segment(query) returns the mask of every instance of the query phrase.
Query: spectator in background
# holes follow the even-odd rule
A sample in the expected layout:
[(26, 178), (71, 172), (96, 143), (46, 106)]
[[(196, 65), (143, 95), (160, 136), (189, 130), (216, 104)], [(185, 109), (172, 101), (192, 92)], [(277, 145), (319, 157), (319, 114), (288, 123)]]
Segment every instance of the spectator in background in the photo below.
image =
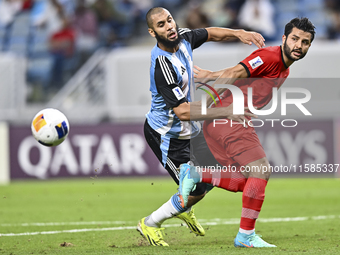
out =
[[(184, 0), (170, 0), (172, 1), (166, 0), (153, 0), (151, 4), (153, 6), (159, 6), (165, 8), (171, 12), (169, 13), (176, 13), (180, 7), (190, 1)], [(150, 0), (143, 0), (144, 2), (149, 1), (150, 3)], [(136, 1), (140, 1), (138, 0), (133, 0)]]
[(237, 21), (238, 12), (240, 7), (244, 2), (246, 0), (212, 0), (206, 1), (196, 0), (192, 0), (189, 2), (200, 2), (201, 4), (202, 11), (208, 16), (209, 22), (211, 26), (224, 27), (235, 28), (239, 28)]
[(72, 17), (75, 11), (76, 3), (78, 1), (74, 0), (57, 0), (58, 2), (62, 7), (64, 11), (64, 15), (69, 19)]
[(336, 0), (325, 0), (325, 3), (326, 9), (329, 14), (330, 21), (328, 26), (327, 29), (327, 35), (328, 39), (339, 40), (340, 42), (340, 1)]
[(239, 24), (238, 19), (239, 13), (241, 8), (245, 2), (245, 0), (230, 0), (225, 4), (224, 9), (225, 13), (229, 16), (228, 23), (228, 25), (227, 26), (231, 28), (238, 29), (242, 27)]
[(275, 27), (274, 18), (275, 10), (270, 0), (247, 0), (241, 8), (238, 19), (240, 26), (244, 27), (244, 29), (249, 30), (259, 31), (266, 39), (266, 41), (270, 41), (275, 39)]
[(11, 30), (15, 17), (22, 9), (22, 1), (20, 0), (3, 0), (1, 1), (0, 2), (0, 27), (4, 27), (5, 31), (2, 42), (2, 51), (6, 51), (7, 50), (9, 46), (9, 42), (11, 34)]
[(233, 10), (234, 12), (238, 14), (240, 10), (244, 4), (246, 0), (231, 0), (227, 1), (225, 5), (229, 8)]
[(340, 41), (340, 11), (336, 11), (338, 12), (333, 12), (331, 18), (332, 22), (331, 26), (329, 26), (327, 31), (328, 33), (328, 39), (331, 39)]
[(117, 10), (117, 6), (108, 0), (97, 0), (93, 3), (92, 7), (97, 17), (98, 22), (99, 26), (99, 32), (100, 42), (101, 46), (108, 47), (114, 47), (119, 45), (124, 42), (123, 32), (128, 18), (122, 13)]
[(65, 68), (65, 61), (73, 57), (75, 50), (75, 33), (69, 21), (66, 16), (63, 8), (61, 4), (56, 0), (51, 0), (52, 6), (56, 12), (58, 19), (59, 17), (60, 26), (58, 30), (51, 34), (49, 41), (49, 48), (51, 55), (52, 53), (53, 61), (51, 79), (51, 86), (53, 87), (60, 88), (63, 84), (64, 80)]
[(22, 0), (22, 10), (29, 10), (33, 7), (34, 1), (35, 0)]
[(23, 4), (24, 3), (20, 0), (3, 0), (1, 1), (0, 2), (0, 25), (4, 27), (10, 24), (14, 21), (15, 15), (21, 11)]
[(77, 54), (79, 58), (79, 64), (83, 64), (90, 56), (94, 52), (98, 45), (98, 31), (97, 18), (93, 10), (87, 6), (85, 0), (77, 0), (77, 3), (73, 19), (72, 20), (72, 24), (75, 30), (76, 36), (76, 42), (75, 40)]
[(45, 29), (49, 38), (55, 33), (61, 30), (64, 24), (64, 20), (67, 19), (63, 7), (59, 2), (59, 0), (36, 0), (31, 13), (33, 26), (41, 29)]
[[(142, 13), (143, 13), (135, 3), (131, 0), (118, 0), (116, 4), (117, 4), (117, 11), (126, 17), (125, 18), (124, 26), (121, 27), (120, 33), (120, 37), (125, 39), (125, 41), (131, 38), (132, 34), (134, 34), (136, 28), (136, 24), (141, 21), (141, 17)], [(145, 17), (144, 15), (143, 18)]]
[(192, 29), (209, 27), (210, 25), (209, 19), (207, 15), (203, 12), (201, 4), (197, 1), (191, 1), (189, 4), (189, 12), (187, 16), (185, 21), (186, 25), (184, 25), (188, 28)]

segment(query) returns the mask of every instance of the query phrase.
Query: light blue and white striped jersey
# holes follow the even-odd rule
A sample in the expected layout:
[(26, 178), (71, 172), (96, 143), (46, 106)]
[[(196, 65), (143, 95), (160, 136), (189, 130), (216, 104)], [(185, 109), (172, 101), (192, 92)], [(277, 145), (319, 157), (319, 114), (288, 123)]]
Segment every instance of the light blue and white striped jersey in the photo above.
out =
[(177, 52), (172, 53), (161, 50), (156, 44), (151, 53), (150, 80), (150, 89), (152, 96), (151, 109), (146, 115), (148, 123), (153, 129), (163, 136), (170, 138), (183, 139), (189, 139), (196, 136), (200, 130), (200, 126), (198, 122), (190, 121), (181, 121), (174, 113), (173, 108), (185, 102), (192, 102), (194, 90), (193, 63), (193, 50), (203, 44), (208, 39), (208, 34), (206, 29), (179, 29), (179, 35), (181, 39)]

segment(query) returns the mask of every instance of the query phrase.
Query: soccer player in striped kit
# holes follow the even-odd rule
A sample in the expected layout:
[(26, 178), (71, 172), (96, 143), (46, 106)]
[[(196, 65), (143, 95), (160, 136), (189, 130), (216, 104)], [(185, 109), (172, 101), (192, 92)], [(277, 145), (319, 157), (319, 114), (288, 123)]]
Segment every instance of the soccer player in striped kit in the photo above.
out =
[[(208, 118), (201, 115), (201, 102), (192, 102), (192, 96), (194, 88), (193, 65), (193, 50), (208, 41), (223, 41), (236, 38), (249, 45), (253, 43), (259, 47), (264, 47), (264, 39), (260, 34), (253, 32), (247, 32), (243, 30), (234, 30), (223, 28), (206, 28), (192, 30), (188, 29), (179, 29), (169, 11), (160, 7), (149, 9), (146, 17), (149, 34), (157, 40), (156, 46), (152, 49), (151, 56), (150, 79), (150, 89), (152, 96), (151, 109), (146, 115), (144, 130), (145, 137), (152, 150), (177, 184), (179, 183), (179, 165), (190, 161), (194, 164), (199, 165), (198, 160), (202, 157), (200, 153), (204, 152), (204, 157), (209, 159), (210, 164), (217, 162), (212, 155), (206, 155), (209, 150), (203, 136), (199, 123), (193, 120), (202, 120)], [(182, 207), (177, 193), (158, 209), (138, 222), (137, 230), (154, 246), (169, 246), (163, 239), (161, 224), (166, 220), (175, 216), (183, 220), (196, 235), (205, 235), (204, 230), (197, 220), (190, 207), (203, 198), (207, 191), (207, 185), (203, 183), (197, 185), (196, 190), (190, 193), (189, 202), (186, 207)], [(218, 118), (227, 118), (242, 122), (246, 116), (255, 116), (247, 111), (244, 115), (232, 115), (232, 107), (224, 108), (208, 109), (208, 115), (211, 119)], [(196, 146), (190, 146), (191, 142)]]

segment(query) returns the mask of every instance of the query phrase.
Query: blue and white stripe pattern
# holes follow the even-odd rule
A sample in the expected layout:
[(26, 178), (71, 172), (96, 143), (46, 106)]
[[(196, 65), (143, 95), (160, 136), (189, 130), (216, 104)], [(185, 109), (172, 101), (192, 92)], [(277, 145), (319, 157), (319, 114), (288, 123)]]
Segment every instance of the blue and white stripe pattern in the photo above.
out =
[[(165, 143), (161, 145), (162, 153), (162, 162), (165, 167), (167, 159), (168, 146), (171, 138), (180, 139), (190, 139), (197, 136), (200, 131), (200, 126), (199, 122), (191, 121), (181, 121), (176, 115), (171, 106), (185, 97), (187, 102), (193, 101), (193, 95), (195, 90), (192, 55), (194, 46), (206, 40), (204, 35), (208, 35), (205, 30), (198, 31), (187, 29), (179, 29), (179, 34), (182, 38), (179, 44), (179, 49), (174, 53), (164, 51), (155, 45), (151, 53), (150, 80), (150, 89), (152, 97), (151, 104), (151, 108), (146, 115), (148, 123), (153, 129), (161, 135)], [(179, 93), (176, 95), (171, 94), (171, 90), (175, 90)], [(178, 92), (177, 87), (182, 91)], [(165, 99), (163, 96), (170, 97)]]
[(180, 194), (178, 193), (174, 194), (171, 198), (171, 200), (172, 204), (177, 211), (178, 209), (178, 212), (182, 212), (181, 213), (186, 211), (189, 208), (185, 207), (183, 208), (181, 205), (181, 203), (178, 195)]

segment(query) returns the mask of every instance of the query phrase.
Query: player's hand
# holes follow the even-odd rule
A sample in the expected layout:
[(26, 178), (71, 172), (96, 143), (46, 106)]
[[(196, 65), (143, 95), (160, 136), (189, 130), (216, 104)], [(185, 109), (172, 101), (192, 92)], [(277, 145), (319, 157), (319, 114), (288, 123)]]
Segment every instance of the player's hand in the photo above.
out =
[[(203, 69), (199, 67), (196, 65), (194, 65), (194, 69), (193, 70), (194, 74), (195, 82), (203, 83), (207, 83), (212, 80), (214, 80), (210, 77), (212, 77), (212, 71)], [(204, 85), (202, 84), (198, 84), (196, 87), (196, 89)]]
[(248, 124), (248, 120), (245, 116), (257, 118), (258, 116), (250, 112), (248, 107), (244, 107), (245, 113), (244, 111), (244, 115), (234, 115), (233, 112), (233, 104), (230, 104), (227, 108), (226, 106), (227, 114), (227, 118), (233, 121), (237, 122), (241, 124), (246, 128), (248, 128), (247, 122)]
[(243, 30), (241, 30), (239, 31), (237, 36), (241, 42), (246, 43), (244, 44), (252, 45), (253, 42), (258, 48), (266, 47), (264, 42), (265, 40), (264, 38), (260, 33), (254, 32), (250, 32)]

